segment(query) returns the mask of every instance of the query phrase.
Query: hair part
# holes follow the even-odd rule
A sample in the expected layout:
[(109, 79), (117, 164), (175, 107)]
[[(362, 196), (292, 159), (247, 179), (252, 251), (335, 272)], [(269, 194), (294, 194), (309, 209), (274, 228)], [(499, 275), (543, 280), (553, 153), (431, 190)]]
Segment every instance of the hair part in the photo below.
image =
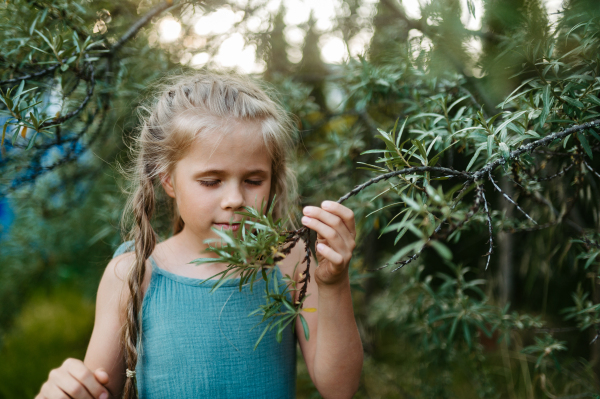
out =
[[(295, 198), (296, 186), (295, 177), (288, 165), (294, 142), (292, 122), (285, 110), (267, 95), (266, 91), (248, 77), (231, 74), (203, 73), (167, 77), (148, 103), (139, 107), (140, 126), (131, 149), (134, 160), (128, 173), (131, 184), (129, 197), (122, 219), (123, 226), (131, 225), (127, 239), (135, 241), (135, 262), (128, 272), (127, 283), (130, 293), (127, 304), (122, 337), (126, 368), (133, 371), (137, 364), (141, 338), (141, 311), (143, 298), (142, 285), (145, 277), (146, 261), (156, 247), (157, 237), (151, 223), (155, 211), (156, 193), (155, 187), (161, 175), (172, 173), (177, 162), (185, 156), (190, 146), (199, 135), (208, 135), (225, 128), (233, 123), (258, 122), (264, 143), (272, 162), (272, 174), (269, 206), (275, 196), (274, 216), (278, 218), (292, 217), (288, 213)], [(173, 235), (181, 232), (185, 225), (173, 200)], [(124, 390), (124, 398), (132, 399), (137, 396), (134, 378), (127, 378)]]

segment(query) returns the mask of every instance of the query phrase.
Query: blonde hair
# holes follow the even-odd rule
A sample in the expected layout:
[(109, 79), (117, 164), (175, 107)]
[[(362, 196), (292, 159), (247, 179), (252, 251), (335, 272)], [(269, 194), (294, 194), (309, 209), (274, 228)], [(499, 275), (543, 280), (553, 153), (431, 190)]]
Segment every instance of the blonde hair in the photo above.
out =
[[(134, 160), (128, 173), (131, 181), (130, 195), (123, 216), (124, 227), (132, 223), (128, 238), (135, 242), (135, 261), (128, 274), (127, 281), (130, 293), (127, 304), (122, 339), (127, 370), (135, 370), (138, 359), (138, 344), (141, 340), (141, 311), (143, 296), (141, 287), (144, 280), (146, 261), (156, 246), (157, 236), (151, 224), (156, 202), (155, 186), (159, 182), (161, 173), (172, 173), (176, 164), (185, 154), (199, 134), (209, 134), (226, 126), (232, 122), (260, 122), (263, 140), (272, 161), (272, 176), (269, 203), (276, 197), (274, 216), (285, 218), (290, 210), (295, 192), (295, 178), (287, 164), (293, 147), (293, 126), (286, 112), (256, 83), (249, 78), (231, 74), (203, 73), (168, 77), (147, 105), (141, 106), (139, 115), (141, 120), (139, 132), (131, 149)], [(124, 398), (128, 399), (137, 397), (133, 378), (127, 378), (124, 390)], [(185, 227), (174, 202), (173, 235), (178, 233)]]

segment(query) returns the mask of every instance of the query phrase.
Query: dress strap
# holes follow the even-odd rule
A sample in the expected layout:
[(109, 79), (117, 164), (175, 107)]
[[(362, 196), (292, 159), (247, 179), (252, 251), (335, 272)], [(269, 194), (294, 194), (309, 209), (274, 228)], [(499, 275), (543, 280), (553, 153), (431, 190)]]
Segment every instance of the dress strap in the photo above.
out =
[(157, 270), (155, 269), (159, 269), (159, 268), (156, 262), (152, 256), (151, 254), (148, 259), (150, 261), (152, 268), (153, 272)]

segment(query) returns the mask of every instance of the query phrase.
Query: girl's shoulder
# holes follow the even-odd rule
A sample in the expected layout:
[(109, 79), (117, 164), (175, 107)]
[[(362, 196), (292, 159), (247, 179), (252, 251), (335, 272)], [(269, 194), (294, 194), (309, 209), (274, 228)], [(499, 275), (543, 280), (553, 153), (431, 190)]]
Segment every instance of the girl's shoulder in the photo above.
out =
[[(129, 294), (129, 290), (127, 280), (131, 270), (135, 266), (136, 258), (134, 246), (134, 241), (128, 241), (121, 244), (114, 253), (105, 270), (102, 280), (106, 280), (107, 285), (114, 289), (119, 288), (124, 294)], [(148, 284), (151, 271), (150, 263), (147, 260), (145, 266), (146, 270), (145, 277), (142, 286), (144, 292)]]

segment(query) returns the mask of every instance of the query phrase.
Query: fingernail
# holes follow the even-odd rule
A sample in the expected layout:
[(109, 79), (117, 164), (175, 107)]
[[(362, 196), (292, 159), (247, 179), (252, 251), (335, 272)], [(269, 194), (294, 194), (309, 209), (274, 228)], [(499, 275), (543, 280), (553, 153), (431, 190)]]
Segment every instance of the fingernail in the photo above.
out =
[(317, 245), (317, 250), (322, 251), (324, 248), (325, 250), (325, 245), (320, 243), (318, 244)]
[(105, 392), (103, 392), (99, 397), (99, 399), (108, 399), (108, 394)]
[(322, 204), (321, 203), (323, 209), (330, 209), (331, 207), (331, 202), (329, 201), (323, 201)]
[(311, 211), (310, 207), (306, 206), (308, 207), (304, 207), (303, 209), (303, 213), (307, 215), (311, 213)]
[(306, 217), (302, 217), (302, 219), (301, 220), (303, 224), (306, 224), (310, 222), (310, 218)]

